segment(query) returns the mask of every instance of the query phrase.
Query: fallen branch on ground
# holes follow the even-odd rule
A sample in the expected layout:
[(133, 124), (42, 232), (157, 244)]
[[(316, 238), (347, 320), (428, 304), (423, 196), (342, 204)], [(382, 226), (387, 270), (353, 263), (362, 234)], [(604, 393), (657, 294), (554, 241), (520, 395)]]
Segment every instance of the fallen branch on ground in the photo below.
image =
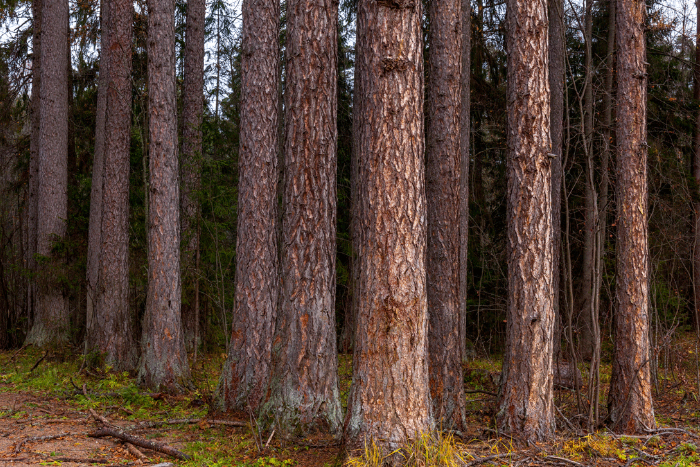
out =
[(578, 462), (565, 458), (554, 456), (546, 456), (546, 459), (550, 459), (570, 464), (579, 467), (585, 467), (584, 465)]
[(236, 427), (247, 427), (249, 423), (237, 421), (222, 420), (198, 418), (191, 418), (187, 419), (173, 419), (162, 421), (145, 421), (139, 423), (140, 427), (145, 428), (151, 428), (166, 425), (189, 424), (198, 424), (202, 422), (214, 425), (220, 425)]
[(147, 440), (131, 434), (126, 433), (115, 427), (105, 426), (92, 433), (88, 434), (89, 437), (99, 438), (109, 436), (117, 438), (143, 448), (169, 455), (178, 459), (185, 460), (191, 460), (190, 456), (168, 445)]
[(482, 390), (464, 390), (465, 394), (485, 394), (491, 396), (496, 397), (499, 395), (498, 394), (493, 392)]
[(148, 457), (139, 450), (132, 444), (126, 441), (125, 445), (129, 453), (130, 453), (136, 457), (137, 459), (144, 460), (148, 459)]
[(21, 451), (24, 444), (30, 442), (47, 441), (60, 438), (71, 435), (71, 433), (64, 432), (56, 435), (45, 436), (41, 436), (26, 438), (18, 442), (14, 449), (14, 453), (17, 454)]
[(32, 367), (29, 371), (28, 373), (30, 373), (39, 366), (39, 365), (47, 356), (49, 352), (47, 349), (44, 354)]
[(501, 453), (503, 454), (498, 454), (489, 456), (482, 458), (478, 458), (464, 465), (467, 467), (469, 467), (477, 465), (488, 462), (494, 460), (506, 457), (512, 457), (513, 453)]

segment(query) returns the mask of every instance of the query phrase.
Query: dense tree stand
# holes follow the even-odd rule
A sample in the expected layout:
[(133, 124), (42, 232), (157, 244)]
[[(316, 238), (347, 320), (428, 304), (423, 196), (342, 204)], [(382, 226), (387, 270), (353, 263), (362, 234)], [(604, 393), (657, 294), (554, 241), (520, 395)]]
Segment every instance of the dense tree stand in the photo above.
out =
[(236, 287), (231, 341), (228, 358), (224, 364), (218, 390), (218, 403), (222, 410), (257, 410), (264, 400), (270, 373), (271, 350), (277, 313), (279, 290), (277, 231), (278, 125), (279, 48), (278, 37), (280, 10), (279, 0), (247, 0), (243, 2), (243, 28), (241, 70), (241, 116), (239, 168), (238, 235), (236, 249)]
[(345, 442), (350, 449), (375, 441), (385, 452), (391, 452), (405, 442), (432, 428), (429, 388), (427, 336), (428, 326), (425, 265), (426, 243), (426, 206), (424, 190), (423, 97), (423, 67), (420, 2), (380, 2), (361, 0), (358, 7), (357, 26), (357, 52), (355, 94), (360, 110), (355, 113), (357, 175), (353, 188), (356, 213), (354, 230), (357, 266), (354, 288), (357, 312), (353, 368), (353, 380), (345, 423)]
[(608, 399), (610, 423), (616, 431), (630, 434), (641, 433), (656, 428), (651, 388), (649, 333), (649, 296), (647, 194), (646, 88), (646, 59), (643, 27), (646, 2), (642, 0), (617, 0), (617, 58), (618, 80), (617, 133), (617, 203), (618, 209), (616, 298), (617, 310), (614, 329), (615, 345), (610, 390)]
[(551, 203), (550, 110), (548, 71), (548, 29), (546, 0), (509, 0), (507, 5), (508, 87), (508, 157), (507, 164), (508, 186), (507, 190), (508, 212), (508, 295), (506, 343), (497, 419), (500, 431), (528, 442), (548, 439), (553, 436), (555, 428), (553, 397), (552, 363), (554, 319), (553, 264)]

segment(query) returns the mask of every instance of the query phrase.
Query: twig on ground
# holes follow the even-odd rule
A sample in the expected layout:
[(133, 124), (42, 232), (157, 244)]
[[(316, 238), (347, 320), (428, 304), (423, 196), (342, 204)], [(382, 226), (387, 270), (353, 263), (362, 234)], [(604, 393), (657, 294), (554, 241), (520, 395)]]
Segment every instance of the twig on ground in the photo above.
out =
[(15, 352), (14, 352), (9, 361), (12, 362), (13, 362), (19, 353), (20, 353), (28, 347), (28, 345), (26, 344), (21, 347)]
[(109, 436), (117, 438), (143, 448), (169, 455), (178, 459), (185, 460), (191, 460), (190, 456), (168, 445), (147, 440), (131, 434), (126, 433), (115, 427), (105, 426), (88, 435), (90, 437), (94, 437), (99, 438)]
[(273, 429), (271, 433), (266, 442), (264, 447), (267, 448), (269, 445), (275, 433), (275, 429)]
[(98, 459), (82, 458), (60, 457), (56, 457), (46, 456), (53, 461), (63, 462), (76, 463), (90, 463), (107, 464), (113, 461), (106, 459)]
[(681, 428), (668, 427), (664, 427), (654, 430), (644, 430), (652, 435), (656, 435), (661, 436), (669, 434), (682, 433), (699, 440), (699, 436), (686, 430)]
[(514, 453), (503, 453), (489, 456), (482, 458), (478, 458), (470, 462), (465, 464), (465, 467), (469, 467), (482, 464), (493, 460), (500, 459), (506, 457), (512, 457)]
[(566, 423), (569, 427), (577, 436), (581, 436), (580, 432), (575, 427), (563, 414), (559, 408), (555, 405), (554, 406), (556, 410), (560, 416)]
[(556, 456), (546, 456), (546, 459), (550, 459), (570, 464), (579, 467), (585, 467), (584, 464), (565, 458), (560, 457)]
[[(89, 396), (87, 392), (87, 387), (85, 383), (84, 383), (82, 387), (82, 392), (86, 399), (87, 399), (91, 402), (93, 402), (93, 401)], [(92, 408), (91, 411), (92, 413)]]
[(34, 372), (32, 371), (37, 368), (42, 361), (46, 358), (49, 352), (47, 349), (44, 354), (32, 367), (29, 371), (28, 373)]
[(221, 420), (200, 418), (189, 418), (187, 419), (173, 419), (162, 421), (147, 421), (139, 422), (140, 427), (145, 428), (152, 428), (164, 425), (191, 424), (198, 424), (202, 422), (212, 425), (220, 425), (236, 427), (247, 427), (249, 424), (245, 422), (225, 420)]
[(99, 421), (104, 425), (109, 426), (114, 426), (109, 420), (102, 416), (96, 413), (93, 409), (89, 409), (89, 411), (94, 418)]
[(56, 435), (42, 436), (38, 436), (34, 437), (26, 438), (18, 442), (14, 449), (14, 453), (17, 454), (21, 451), (24, 444), (30, 442), (48, 441), (71, 435), (71, 433), (65, 432), (64, 433), (60, 433)]
[(465, 394), (485, 394), (491, 396), (496, 397), (499, 395), (498, 394), (493, 392), (482, 390), (464, 390)]

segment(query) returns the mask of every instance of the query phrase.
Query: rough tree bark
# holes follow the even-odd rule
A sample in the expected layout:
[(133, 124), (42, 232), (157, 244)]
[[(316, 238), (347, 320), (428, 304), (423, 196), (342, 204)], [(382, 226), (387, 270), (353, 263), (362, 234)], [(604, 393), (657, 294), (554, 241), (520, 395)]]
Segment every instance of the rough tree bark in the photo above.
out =
[[(40, 98), (41, 78), (41, 26), (42, 0), (34, 0), (32, 4), (33, 23), (32, 38), (32, 85), (31, 108), (30, 161), (26, 213), (26, 242), (27, 246), (26, 256), (27, 260), (26, 267), (30, 273), (34, 273), (36, 270), (37, 224), (39, 164), (39, 139), (41, 102)], [(31, 323), (35, 315), (36, 305), (36, 292), (35, 281), (30, 278), (27, 284), (27, 315)]]
[(553, 304), (555, 316), (554, 349), (554, 355), (558, 355), (561, 344), (560, 284), (561, 272), (561, 203), (563, 142), (564, 100), (565, 66), (565, 55), (564, 4), (563, 0), (548, 0), (549, 24), (549, 72), (550, 98), (550, 132), (552, 144), (552, 153), (555, 157), (551, 161), (552, 232), (553, 268), (552, 278)]
[(461, 212), (460, 208), (461, 170), (461, 122), (462, 10), (461, 0), (435, 0), (428, 3), (430, 24), (428, 35), (429, 43), (426, 128), (426, 192), (428, 223), (427, 246), (427, 288), (429, 323), (429, 352), (430, 388), (434, 417), (444, 428), (462, 430), (466, 427), (462, 366), (460, 280)]
[(459, 223), (459, 309), (459, 342), (462, 360), (467, 359), (467, 322), (468, 256), (469, 197), (469, 180), (471, 124), (470, 112), (471, 108), (470, 92), (471, 76), (471, 7), (470, 0), (461, 0), (462, 20), (461, 43), (461, 72), (460, 76), (461, 90), (460, 129), (460, 162)]
[(626, 433), (644, 433), (646, 429), (655, 429), (655, 422), (650, 377), (650, 353), (648, 327), (649, 296), (647, 194), (646, 91), (646, 69), (644, 32), (645, 0), (617, 0), (617, 69), (618, 83), (617, 106), (617, 204), (618, 208), (617, 239), (616, 314), (614, 324), (615, 345), (610, 389), (608, 400), (610, 421), (614, 430)]
[(354, 187), (359, 192), (352, 198), (358, 203), (357, 232), (356, 333), (353, 367), (353, 380), (345, 423), (345, 442), (352, 449), (372, 440), (385, 450), (391, 450), (431, 428), (427, 342), (428, 324), (425, 267), (426, 233), (426, 210), (424, 190), (423, 97), (423, 66), (421, 30), (421, 2), (361, 0), (358, 5), (357, 26), (356, 98), (360, 100), (360, 112), (354, 112), (357, 147), (357, 175)]
[(147, 46), (148, 58), (149, 122), (149, 189), (148, 261), (149, 265), (146, 310), (144, 320), (138, 381), (145, 387), (178, 393), (190, 386), (190, 374), (181, 323), (181, 301), (179, 203), (174, 31), (174, 0), (148, 0), (148, 33)]
[(41, 24), (41, 59), (40, 113), (38, 150), (39, 160), (37, 202), (37, 240), (36, 253), (44, 258), (38, 266), (36, 314), (33, 324), (25, 342), (41, 347), (61, 345), (68, 342), (69, 332), (69, 316), (68, 303), (58, 279), (63, 262), (60, 252), (53, 253), (54, 245), (64, 239), (66, 232), (67, 204), (68, 101), (68, 51), (69, 32), (68, 27), (69, 4), (67, 0), (57, 0), (42, 2)]
[(184, 334), (187, 348), (194, 349), (199, 343), (199, 276), (197, 260), (200, 238), (199, 220), (200, 214), (199, 192), (201, 187), (202, 139), (202, 120), (204, 101), (204, 34), (206, 6), (205, 0), (189, 0), (187, 6), (183, 93), (183, 122), (181, 156), (181, 236), (183, 241), (182, 252), (183, 304), (182, 310)]
[(285, 109), (284, 178), (280, 304), (272, 353), (271, 397), (269, 407), (283, 433), (306, 432), (321, 429), (336, 434), (341, 427), (342, 417), (337, 376), (337, 357), (335, 319), (336, 240), (337, 102), (337, 26), (338, 2), (331, 0), (288, 0), (287, 7)]
[(508, 182), (508, 318), (505, 353), (497, 421), (500, 430), (529, 442), (550, 438), (554, 434), (553, 381), (552, 377), (554, 316), (552, 264), (553, 260), (551, 200), (550, 103), (548, 73), (548, 25), (546, 0), (507, 0), (508, 89), (508, 160), (507, 164)]
[(133, 370), (137, 362), (129, 305), (129, 267), (128, 260), (129, 238), (129, 186), (131, 127), (131, 37), (133, 18), (133, 4), (128, 0), (105, 0), (103, 4), (109, 12), (103, 27), (101, 70), (107, 76), (103, 84), (106, 88), (104, 115), (101, 119), (104, 126), (95, 132), (102, 133), (102, 162), (98, 172), (96, 163), (93, 175), (93, 188), (97, 185), (102, 187), (92, 193), (101, 194), (101, 201), (93, 200), (100, 205), (96, 220), (100, 231), (96, 238), (97, 244), (89, 245), (89, 249), (97, 253), (97, 271), (87, 273), (89, 278), (97, 281), (88, 293), (92, 302), (90, 325), (87, 330), (87, 351), (97, 350), (105, 354), (106, 362), (118, 370)]
[(109, 67), (109, 14), (110, 0), (100, 0), (100, 11), (101, 35), (100, 40), (101, 46), (98, 81), (95, 140), (89, 217), (86, 274), (86, 305), (87, 309), (86, 320), (86, 335), (90, 336), (93, 332), (93, 328), (95, 320), (95, 304), (97, 297), (99, 262), (101, 251), (102, 215), (104, 169), (104, 149), (106, 125), (106, 113)]
[[(693, 279), (695, 314), (695, 322), (696, 330), (700, 330), (700, 201), (694, 202), (694, 233), (693, 256)], [(700, 8), (700, 0), (696, 0), (696, 6), (697, 14), (696, 27), (698, 30), (696, 37), (696, 53), (694, 71), (694, 99), (700, 102), (700, 45)], [(696, 111), (696, 119), (694, 133), (694, 154), (692, 167), (693, 175), (700, 187), (700, 105)]]
[(236, 272), (236, 287), (231, 342), (228, 357), (224, 365), (218, 389), (220, 409), (229, 410), (257, 410), (263, 400), (268, 383), (270, 369), (271, 349), (277, 311), (279, 290), (277, 232), (276, 226), (277, 212), (278, 117), (279, 55), (278, 37), (280, 10), (279, 0), (247, 0), (242, 3), (243, 27), (241, 69), (241, 116), (239, 166), (239, 191)]

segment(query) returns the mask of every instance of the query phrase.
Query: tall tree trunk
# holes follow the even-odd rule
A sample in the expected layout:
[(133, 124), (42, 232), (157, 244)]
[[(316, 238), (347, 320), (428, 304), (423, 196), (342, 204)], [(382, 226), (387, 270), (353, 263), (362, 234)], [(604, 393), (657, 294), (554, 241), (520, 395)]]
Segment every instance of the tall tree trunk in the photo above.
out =
[[(695, 322), (696, 330), (700, 330), (700, 201), (694, 202), (694, 232), (693, 261), (695, 317)], [(696, 27), (698, 31), (696, 38), (696, 52), (694, 72), (694, 99), (700, 102), (700, 0), (696, 0), (697, 19)], [(696, 122), (694, 132), (694, 154), (692, 167), (693, 175), (700, 187), (700, 105), (696, 111)]]
[(428, 222), (427, 249), (427, 288), (429, 320), (429, 353), (430, 387), (434, 418), (446, 428), (462, 430), (466, 427), (462, 367), (460, 279), (461, 213), (460, 207), (461, 171), (461, 120), (462, 12), (461, 0), (434, 0), (428, 3), (430, 23), (428, 35), (430, 46), (428, 66), (426, 137), (426, 191)]
[(101, 0), (100, 5), (101, 41), (97, 96), (95, 140), (89, 215), (86, 282), (87, 287), (86, 296), (86, 336), (94, 335), (95, 317), (95, 305), (97, 298), (98, 274), (101, 249), (103, 189), (104, 173), (104, 148), (105, 144), (107, 93), (109, 78), (109, 18), (110, 0)]
[(273, 351), (273, 369), (271, 379), (271, 407), (283, 433), (321, 429), (338, 433), (342, 420), (337, 373), (337, 356), (335, 323), (336, 241), (337, 101), (337, 27), (338, 3), (332, 0), (288, 0), (287, 7), (285, 118), (286, 136), (284, 146), (285, 181), (284, 185), (281, 269), (281, 295)]
[(467, 322), (468, 258), (469, 195), (469, 179), (471, 124), (470, 113), (471, 109), (470, 88), (471, 80), (471, 7), (470, 0), (461, 0), (462, 25), (461, 38), (461, 65), (460, 84), (461, 88), (460, 131), (460, 177), (459, 206), (459, 323), (459, 341), (462, 361), (467, 358), (466, 336), (467, 332)]
[(109, 13), (103, 29), (102, 70), (106, 76), (105, 85), (107, 89), (103, 121), (104, 127), (96, 129), (103, 137), (101, 179), (93, 179), (93, 186), (101, 184), (101, 214), (98, 219), (100, 232), (97, 243), (88, 247), (97, 254), (97, 270), (93, 279), (97, 279), (94, 289), (89, 292), (93, 298), (92, 322), (87, 331), (87, 350), (98, 350), (104, 353), (108, 363), (118, 370), (133, 370), (137, 362), (129, 305), (129, 185), (131, 126), (131, 37), (133, 18), (133, 4), (128, 0), (105, 0)]
[[(32, 85), (31, 108), (30, 161), (26, 213), (27, 249), (26, 253), (27, 261), (26, 265), (29, 272), (33, 274), (36, 270), (37, 225), (38, 213), (39, 145), (41, 101), (40, 97), (41, 79), (41, 18), (43, 6), (42, 0), (34, 0), (32, 4), (33, 21), (32, 42)], [(27, 314), (30, 322), (32, 322), (36, 311), (36, 288), (35, 281), (30, 278), (27, 283)]]
[(594, 306), (593, 296), (597, 294), (596, 250), (597, 230), (599, 226), (598, 218), (597, 195), (594, 176), (596, 170), (593, 155), (593, 103), (592, 24), (593, 20), (592, 11), (593, 0), (586, 0), (584, 8), (585, 52), (584, 62), (585, 80), (583, 95), (583, 107), (582, 127), (586, 174), (585, 178), (584, 239), (583, 262), (580, 299), (580, 353), (584, 359), (590, 359), (593, 355), (597, 344), (594, 329), (597, 318), (597, 311)]
[(610, 391), (608, 399), (610, 420), (615, 431), (627, 433), (644, 433), (644, 429), (655, 429), (655, 422), (650, 377), (650, 354), (648, 326), (649, 296), (647, 194), (646, 91), (646, 69), (644, 31), (645, 2), (641, 0), (617, 0), (617, 69), (618, 73), (617, 136), (617, 204), (618, 208), (617, 235), (617, 256), (615, 342)]
[(223, 368), (218, 390), (220, 407), (225, 410), (257, 410), (264, 398), (269, 378), (272, 341), (275, 328), (279, 291), (278, 254), (276, 221), (277, 217), (278, 112), (279, 60), (279, 46), (278, 37), (280, 14), (280, 0), (245, 0), (242, 7), (243, 27), (241, 66), (241, 116), (239, 166), (238, 229), (236, 252), (236, 287), (231, 340), (228, 357)]
[(548, 0), (549, 24), (549, 63), (550, 105), (550, 132), (552, 144), (552, 153), (555, 157), (551, 161), (552, 234), (553, 264), (552, 282), (553, 302), (555, 317), (554, 348), (554, 356), (558, 355), (561, 344), (560, 282), (561, 274), (561, 253), (562, 249), (561, 228), (563, 138), (564, 106), (565, 56), (564, 0)]
[(195, 331), (198, 327), (199, 313), (197, 292), (199, 281), (199, 273), (196, 260), (200, 240), (199, 231), (200, 205), (199, 200), (201, 184), (202, 150), (202, 120), (204, 100), (204, 34), (206, 7), (206, 0), (189, 0), (187, 6), (183, 94), (183, 123), (181, 161), (181, 236), (183, 240), (182, 253), (182, 272), (184, 282), (183, 295), (183, 324), (186, 347), (194, 349), (199, 343), (199, 337)]
[(502, 381), (497, 422), (502, 432), (514, 434), (524, 441), (544, 440), (553, 436), (555, 427), (552, 371), (554, 322), (552, 264), (553, 260), (551, 203), (550, 104), (548, 73), (548, 25), (546, 0), (507, 0), (508, 89), (508, 160), (507, 164), (508, 182), (508, 319)]
[(149, 264), (146, 309), (143, 326), (142, 350), (138, 379), (142, 385), (155, 389), (159, 388), (177, 393), (190, 386), (190, 373), (184, 342), (181, 320), (180, 233), (176, 102), (174, 24), (174, 0), (148, 0), (148, 37), (147, 42), (148, 64), (149, 120), (149, 189), (148, 260)]
[(392, 451), (406, 441), (431, 428), (427, 339), (428, 325), (425, 266), (426, 250), (423, 123), (423, 68), (420, 2), (361, 0), (358, 6), (357, 27), (356, 96), (361, 102), (359, 112), (355, 112), (357, 136), (357, 175), (354, 188), (358, 190), (353, 199), (358, 202), (357, 233), (356, 335), (353, 366), (353, 380), (345, 423), (345, 437), (348, 447), (358, 447), (371, 438), (383, 449)]
[(35, 320), (25, 342), (42, 347), (61, 345), (69, 341), (69, 316), (68, 303), (58, 278), (64, 263), (60, 252), (54, 253), (54, 245), (64, 239), (66, 231), (67, 205), (68, 100), (67, 49), (69, 42), (68, 17), (69, 7), (67, 0), (42, 2), (40, 114), (39, 135), (39, 169), (37, 203), (37, 254), (47, 258), (40, 266), (37, 281), (37, 299)]

